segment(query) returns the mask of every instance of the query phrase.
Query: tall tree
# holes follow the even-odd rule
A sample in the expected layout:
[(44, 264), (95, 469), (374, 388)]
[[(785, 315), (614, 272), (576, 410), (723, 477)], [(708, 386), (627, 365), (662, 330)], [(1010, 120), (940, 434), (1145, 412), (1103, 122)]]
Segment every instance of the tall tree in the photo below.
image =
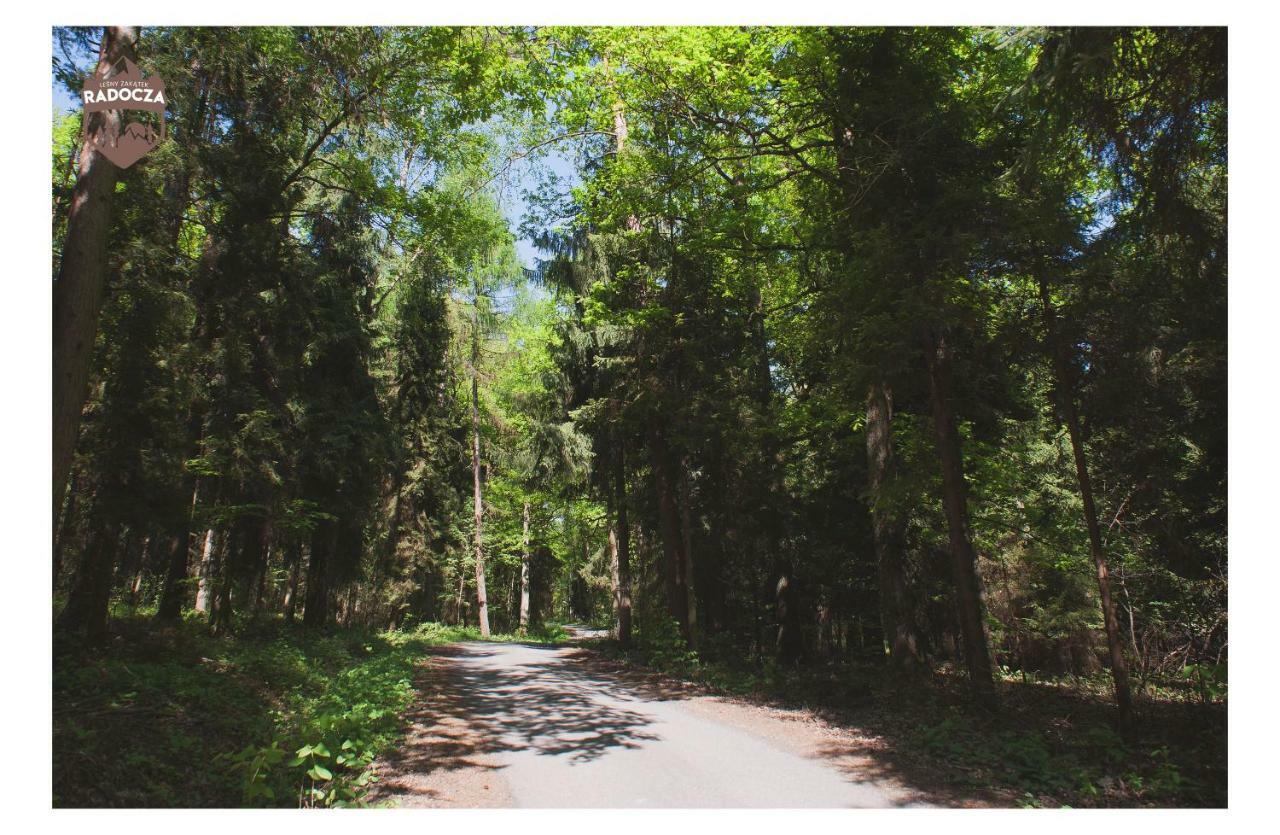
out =
[[(53, 293), (53, 517), (56, 523), (62, 507), (90, 377), (108, 267), (108, 245), (113, 197), (120, 169), (98, 149), (98, 143), (118, 136), (123, 126), (120, 109), (87, 114), (75, 186), (68, 213), (59, 270)], [(136, 59), (138, 27), (103, 27), (95, 74), (107, 80), (123, 71), (123, 59)]]
[(469, 370), (471, 394), (471, 462), (473, 483), (474, 551), (474, 563), (478, 620), (481, 637), (488, 637), (490, 633), (486, 581), (483, 530), (484, 511), (483, 506), (480, 424), (479, 377), (481, 335), (480, 308), (481, 291), (479, 278), (473, 269), (472, 292), (472, 311)]

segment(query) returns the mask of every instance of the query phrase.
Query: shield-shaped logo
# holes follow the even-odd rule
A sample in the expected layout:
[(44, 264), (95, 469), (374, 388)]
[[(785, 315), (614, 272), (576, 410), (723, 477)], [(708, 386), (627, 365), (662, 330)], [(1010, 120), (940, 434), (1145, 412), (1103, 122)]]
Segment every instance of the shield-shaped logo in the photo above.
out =
[[(120, 168), (128, 168), (166, 138), (165, 111), (166, 102), (164, 81), (155, 75), (144, 78), (138, 67), (128, 58), (123, 58), (113, 66), (101, 69), (85, 80), (83, 91), (84, 108), (83, 133), (105, 157)], [(159, 130), (146, 118), (134, 120), (129, 118), (127, 111), (158, 113)], [(92, 118), (92, 114), (113, 111), (117, 118)]]

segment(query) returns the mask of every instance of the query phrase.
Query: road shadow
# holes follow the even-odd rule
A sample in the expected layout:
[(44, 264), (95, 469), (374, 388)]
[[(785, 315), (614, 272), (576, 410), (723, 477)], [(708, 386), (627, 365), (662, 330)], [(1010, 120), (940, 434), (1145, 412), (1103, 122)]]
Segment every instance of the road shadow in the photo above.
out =
[[(779, 744), (826, 763), (852, 783), (882, 783), (900, 788), (894, 805), (984, 806), (1041, 805), (1163, 805), (1157, 796), (1135, 797), (1122, 786), (1114, 792), (1102, 771), (1098, 797), (1073, 797), (1078, 769), (1109, 757), (1118, 740), (1103, 732), (1110, 710), (1106, 699), (1034, 686), (1002, 686), (1000, 712), (983, 712), (970, 706), (962, 678), (934, 676), (926, 680), (898, 681), (871, 669), (814, 671), (789, 692), (736, 697), (705, 684), (687, 682), (577, 646), (522, 645), (518, 664), (486, 664), (484, 659), (506, 652), (493, 645), (466, 643), (430, 649), (417, 680), (421, 699), (407, 716), (412, 726), (399, 749), (385, 759), (380, 796), (447, 800), (452, 805), (490, 805), (449, 781), (464, 772), (486, 790), (500, 790), (501, 754), (516, 752), (565, 757), (570, 765), (594, 761), (614, 750), (632, 749), (660, 739), (647, 704), (712, 696), (715, 701), (768, 710), (772, 719), (798, 723), (777, 737)], [(1194, 745), (1208, 714), (1186, 707), (1186, 716), (1164, 716), (1172, 707), (1148, 705), (1128, 750), (1133, 754), (1162, 745), (1173, 751)], [(1194, 805), (1221, 805), (1216, 785), (1225, 786), (1225, 773), (1190, 774), (1206, 788)], [(1133, 762), (1117, 760), (1109, 771), (1138, 773)], [(745, 714), (736, 722), (749, 731), (761, 727)], [(1185, 729), (1186, 740), (1169, 735), (1169, 727)], [(1082, 749), (1081, 739), (1097, 740)]]
[(831, 666), (800, 671), (780, 689), (735, 696), (701, 683), (696, 690), (724, 701), (765, 708), (804, 723), (816, 721), (834, 732), (812, 753), (854, 782), (885, 781), (905, 787), (913, 794), (907, 805), (921, 803), (952, 807), (1013, 806), (1131, 807), (1221, 807), (1226, 805), (1226, 706), (1146, 700), (1137, 703), (1131, 729), (1123, 736), (1115, 730), (1115, 708), (1109, 693), (1044, 683), (1004, 681), (997, 684), (998, 710), (983, 709), (972, 702), (965, 676), (939, 672), (902, 679), (873, 665)]
[(611, 702), (642, 702), (683, 696), (685, 689), (603, 678), (573, 663), (578, 649), (524, 644), (546, 660), (497, 667), (471, 663), (498, 653), (484, 644), (464, 643), (431, 649), (416, 681), (421, 697), (405, 718), (411, 723), (402, 743), (379, 762), (381, 779), (376, 800), (407, 800), (438, 795), (431, 782), (447, 772), (493, 772), (501, 769), (496, 755), (525, 751), (548, 756), (567, 756), (571, 765), (594, 761), (611, 750), (635, 748), (661, 738), (650, 729), (653, 720), (650, 714)]

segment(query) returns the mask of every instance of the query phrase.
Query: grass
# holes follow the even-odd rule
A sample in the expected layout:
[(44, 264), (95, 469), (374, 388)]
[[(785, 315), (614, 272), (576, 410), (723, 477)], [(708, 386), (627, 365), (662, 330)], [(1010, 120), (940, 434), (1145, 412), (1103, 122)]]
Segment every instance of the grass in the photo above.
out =
[[(366, 786), (377, 777), (369, 764), (401, 736), (404, 712), (415, 697), (412, 681), (415, 666), (430, 647), (458, 640), (479, 640), (477, 630), (429, 623), (399, 632), (339, 629), (316, 633), (274, 622), (241, 626), (234, 637), (213, 637), (202, 620), (193, 616), (173, 627), (155, 628), (144, 611), (114, 619), (112, 641), (106, 649), (90, 650), (56, 638), (53, 671), (53, 783), (55, 807), (202, 807), (359, 805)], [(555, 642), (564, 636), (555, 626), (518, 640)], [(500, 635), (491, 640), (514, 640), (516, 636)]]
[(808, 709), (835, 725), (859, 730), (885, 768), (944, 802), (963, 803), (974, 800), (997, 805), (1033, 807), (1224, 807), (1226, 803), (1226, 701), (1206, 702), (1184, 688), (1148, 688), (1137, 707), (1134, 725), (1125, 737), (1116, 732), (1109, 686), (1100, 680), (1046, 679), (1022, 681), (1020, 676), (1002, 676), (998, 683), (999, 709), (993, 713), (974, 707), (968, 698), (965, 676), (946, 666), (909, 680), (897, 677), (875, 662), (827, 663), (785, 670), (767, 661), (758, 666), (709, 661), (695, 653), (675, 647), (663, 633), (646, 640), (641, 633), (634, 648), (625, 652), (612, 639), (594, 642), (595, 649), (615, 661), (660, 672), (722, 694), (775, 705)]

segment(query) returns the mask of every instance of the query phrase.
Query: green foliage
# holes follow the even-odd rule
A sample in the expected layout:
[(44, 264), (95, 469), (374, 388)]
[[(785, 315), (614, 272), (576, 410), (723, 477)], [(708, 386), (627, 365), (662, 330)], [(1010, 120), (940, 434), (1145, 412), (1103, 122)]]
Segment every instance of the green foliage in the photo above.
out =
[(1204, 701), (1218, 701), (1225, 700), (1227, 693), (1227, 664), (1193, 664), (1185, 665), (1181, 671), (1181, 678), (1194, 684), (1198, 689)]
[(637, 633), (636, 643), (638, 648), (644, 655), (646, 661), (658, 669), (679, 674), (687, 674), (699, 665), (699, 655), (689, 648), (682, 635), (678, 623), (672, 618), (655, 616), (652, 620), (643, 623)]
[[(465, 631), (430, 623), (409, 632), (340, 631), (321, 636), (275, 627), (241, 638), (211, 638), (194, 619), (166, 635), (153, 637), (104, 656), (85, 656), (69, 645), (55, 659), (54, 689), (59, 709), (55, 716), (55, 802), (61, 806), (228, 806), (359, 805), (376, 776), (372, 762), (401, 734), (404, 712), (414, 698), (413, 671), (428, 646), (472, 636)], [(198, 767), (203, 777), (194, 784), (189, 775)], [(142, 629), (141, 617), (131, 623)]]
[(927, 755), (967, 769), (973, 769), (1002, 784), (1018, 787), (1023, 793), (1018, 805), (1041, 806), (1047, 798), (1068, 799), (1072, 805), (1100, 805), (1108, 801), (1104, 794), (1123, 791), (1148, 803), (1160, 804), (1193, 795), (1195, 788), (1170, 756), (1166, 745), (1140, 749), (1125, 741), (1108, 725), (1088, 725), (1057, 741), (1046, 734), (986, 727), (969, 719), (952, 716), (919, 729), (913, 741)]
[[(622, 580), (630, 585), (637, 658), (726, 689), (805, 695), (826, 667), (883, 662), (895, 628), (911, 633), (924, 667), (948, 674), (968, 662), (957, 606), (986, 628), (1000, 684), (1105, 696), (1109, 661), (1087, 509), (1093, 508), (1135, 689), (1158, 705), (1213, 710), (1227, 699), (1226, 374), (1226, 31), (1196, 28), (763, 27), (146, 28), (140, 59), (169, 82), (171, 139), (120, 177), (110, 219), (108, 284), (68, 502), (58, 521), (55, 580), (60, 642), (107, 620), (131, 645), (78, 673), (59, 659), (57, 711), (90, 702), (116, 721), (159, 716), (126, 754), (156, 804), (226, 802), (233, 788), (247, 804), (358, 805), (412, 690), (408, 662), (415, 645), (476, 635), (478, 541), (494, 634), (516, 636), (527, 591), (530, 640), (559, 641), (568, 620), (614, 625)], [(1104, 803), (1114, 780), (1136, 797), (1188, 796), (1201, 782), (1089, 727), (1075, 731), (1085, 764), (1042, 730), (995, 729), (949, 715), (922, 729), (912, 744), (1025, 789), (1024, 801)], [(70, 714), (56, 724), (71, 803), (108, 790), (105, 741)], [(64, 114), (52, 120), (53, 269), (57, 276), (71, 205), (79, 121)], [(529, 272), (518, 261), (506, 197), (512, 186), (528, 193), (521, 227), (548, 256)], [(191, 798), (180, 798), (178, 761), (204, 766), (227, 765)], [(90, 29), (57, 28), (63, 53), (92, 58)], [(57, 55), (54, 79), (73, 93), (84, 68)], [(863, 685), (827, 682), (848, 703), (868, 697)], [(962, 594), (967, 565), (972, 544), (980, 593)], [(156, 609), (156, 634), (139, 634), (135, 613)], [(891, 408), (874, 421), (868, 394)]]
[(271, 769), (280, 764), (284, 757), (284, 753), (275, 741), (268, 746), (247, 746), (236, 754), (224, 755), (232, 768), (241, 771), (243, 778), (242, 798), (245, 804), (251, 806), (270, 803), (275, 800), (275, 791), (268, 783)]

